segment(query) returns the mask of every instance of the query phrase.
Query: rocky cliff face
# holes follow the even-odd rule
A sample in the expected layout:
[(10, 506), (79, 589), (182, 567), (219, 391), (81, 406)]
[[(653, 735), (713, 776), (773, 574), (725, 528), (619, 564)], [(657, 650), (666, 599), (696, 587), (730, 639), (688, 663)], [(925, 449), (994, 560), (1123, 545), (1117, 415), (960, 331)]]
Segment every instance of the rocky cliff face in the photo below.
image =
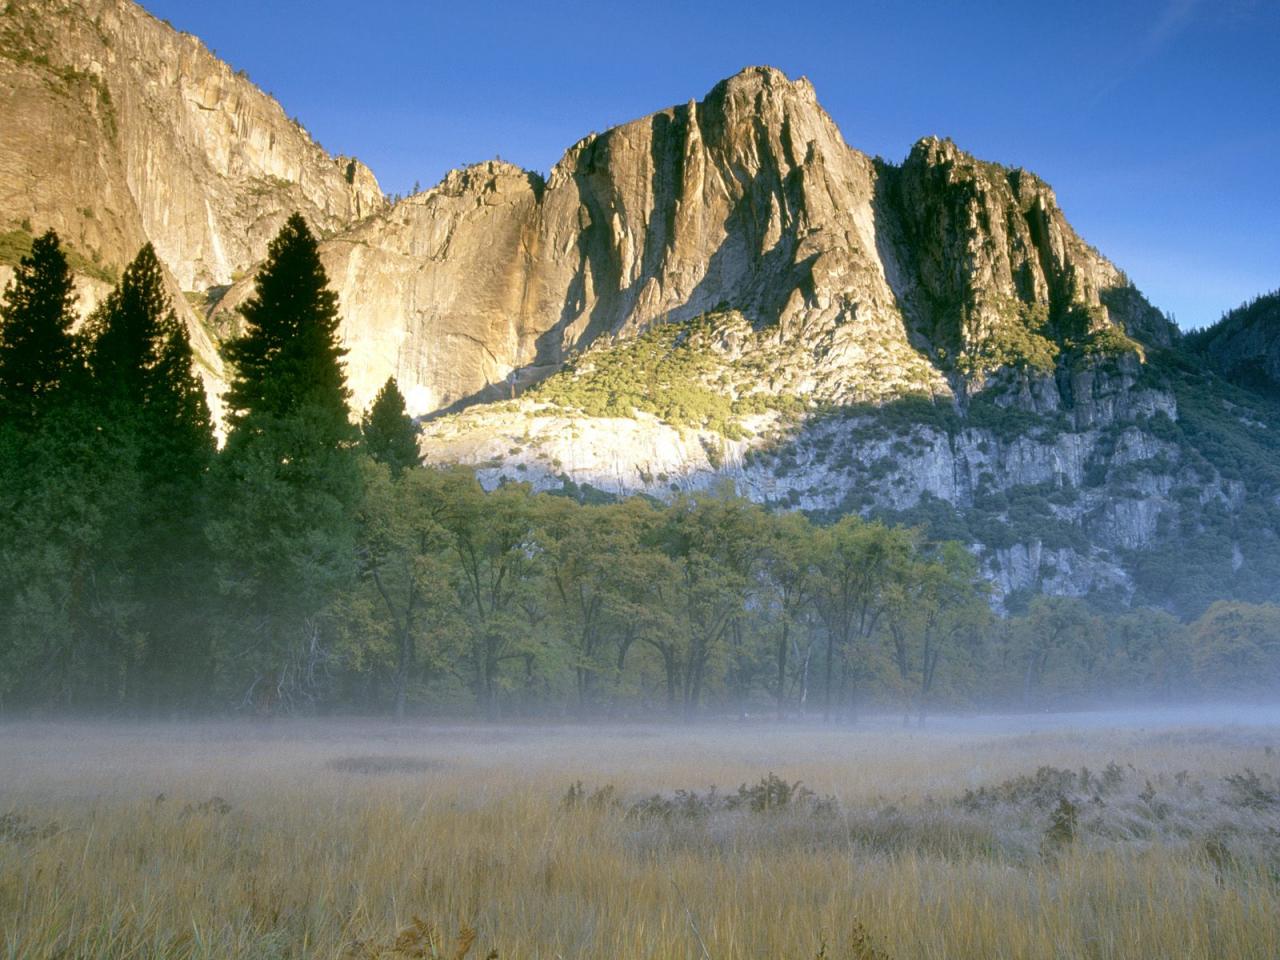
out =
[(110, 269), (128, 261), (142, 242), (150, 241), (183, 290), (193, 291), (231, 282), (263, 256), (266, 244), (292, 209), (300, 209), (319, 230), (333, 230), (381, 208), (384, 202), (372, 173), (356, 160), (330, 156), (271, 98), (215, 57), (197, 38), (177, 32), (127, 0), (6, 0), (0, 7), (0, 118), (6, 133), (0, 144), (0, 209), (10, 227), (24, 221), (50, 227)]
[[(497, 161), (469, 168), (324, 244), (324, 257), (341, 298), (354, 392), (364, 403), (389, 374), (398, 378), (415, 414), (470, 407), (427, 426), (423, 444), (429, 459), (473, 463), (487, 483), (526, 478), (544, 489), (572, 485), (656, 495), (732, 481), (741, 493), (762, 501), (831, 514), (852, 510), (914, 522), (949, 520), (951, 531), (979, 548), (1002, 597), (1024, 590), (1135, 595), (1129, 554), (1153, 547), (1186, 513), (1173, 491), (1195, 484), (1201, 503), (1237, 510), (1242, 489), (1215, 472), (1195, 475), (1182, 447), (1149, 426), (1179, 418), (1174, 391), (1144, 371), (1144, 356), (1173, 346), (1177, 331), (1134, 289), (1120, 271), (1074, 233), (1049, 186), (1030, 173), (976, 160), (946, 140), (922, 139), (900, 166), (873, 160), (847, 146), (807, 82), (755, 67), (721, 83), (704, 98), (582, 140), (545, 178)], [(658, 351), (704, 358), (641, 371), (650, 384), (626, 383)], [(224, 318), (251, 292), (244, 283), (223, 300)]]
[(232, 332), (256, 262), (287, 212), (300, 208), (321, 235), (333, 234), (324, 257), (341, 299), (354, 399), (362, 407), (390, 374), (396, 376), (419, 415), (502, 394), (554, 371), (575, 349), (724, 306), (809, 351), (805, 386), (831, 402), (891, 397), (908, 390), (947, 395), (992, 368), (1011, 327), (1053, 339), (1114, 326), (1160, 341), (1170, 335), (1117, 271), (1072, 233), (1048, 188), (1031, 175), (976, 162), (946, 141), (921, 141), (901, 168), (875, 162), (847, 146), (809, 84), (767, 68), (750, 68), (716, 86), (707, 96), (585, 139), (571, 148), (546, 178), (495, 161), (453, 173), (433, 189), (388, 209), (370, 172), (356, 161), (329, 156), (273, 101), (199, 44), (124, 0), (4, 0), (0, 69), (6, 81), (0, 115), (11, 134), (0, 145), (0, 212), (12, 230), (53, 226), (107, 278), (149, 239), (194, 307), (187, 313), (212, 379), (220, 377), (216, 352), (196, 316), (210, 308), (214, 338)]
[(193, 330), (193, 343), (215, 396), (221, 375), (216, 350), (202, 326), (203, 295), (248, 273), (288, 214), (300, 209), (319, 230), (334, 230), (382, 208), (384, 200), (372, 173), (356, 160), (329, 156), (274, 100), (218, 59), (194, 37), (176, 31), (127, 0), (0, 0), (0, 229), (16, 237), (53, 226), (89, 266), (82, 273), (82, 302), (88, 307), (145, 242), (152, 242), (171, 275), (176, 305)]
[[(659, 497), (731, 483), (740, 494), (766, 504), (831, 517), (850, 512), (928, 528), (935, 536), (966, 542), (981, 556), (999, 604), (1033, 592), (1105, 596), (1115, 603), (1156, 603), (1193, 616), (1214, 596), (1267, 594), (1280, 561), (1280, 446), (1275, 435), (1280, 409), (1223, 392), (1227, 386), (1164, 350), (1145, 363), (1132, 349), (1067, 355), (1049, 373), (1000, 371), (979, 391), (953, 397), (907, 394), (880, 402), (812, 407), (785, 401), (787, 379), (777, 367), (803, 375), (805, 363), (754, 333), (743, 317), (731, 312), (703, 319), (682, 335), (601, 345), (521, 399), (474, 407), (424, 424), (423, 449), (429, 461), (471, 463), (487, 486), (520, 479), (539, 489), (610, 495), (644, 494)], [(673, 356), (685, 350), (711, 360), (693, 364), (651, 360), (650, 340)], [(638, 364), (642, 372), (631, 381), (621, 371)], [(775, 394), (759, 385), (783, 385)]]
[[(1048, 187), (1029, 174), (979, 163), (945, 141), (922, 141), (901, 168), (877, 163), (848, 146), (807, 82), (764, 67), (746, 70), (716, 86), (706, 97), (584, 139), (569, 150), (546, 178), (495, 161), (453, 173), (439, 185), (363, 223), (325, 245), (325, 262), (339, 291), (351, 354), (348, 362), (357, 402), (364, 403), (390, 374), (398, 377), (418, 415), (501, 395), (556, 368), (571, 352), (607, 336), (627, 336), (656, 323), (684, 320), (717, 307), (737, 309), (755, 327), (805, 346), (812, 358), (810, 387), (831, 401), (877, 399), (908, 391), (950, 394), (957, 357), (982, 354), (997, 333), (1039, 310), (1049, 340), (1110, 328), (1165, 343), (1172, 331), (1111, 265), (1073, 234)], [(219, 309), (227, 319), (249, 290), (246, 283), (226, 297)]]

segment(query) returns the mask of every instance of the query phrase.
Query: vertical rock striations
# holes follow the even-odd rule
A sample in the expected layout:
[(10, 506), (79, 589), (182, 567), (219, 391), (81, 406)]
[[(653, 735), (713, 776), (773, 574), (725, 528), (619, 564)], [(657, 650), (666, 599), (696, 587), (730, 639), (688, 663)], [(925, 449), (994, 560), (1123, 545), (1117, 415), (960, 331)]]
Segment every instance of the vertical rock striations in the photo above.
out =
[(169, 271), (175, 305), (192, 329), (194, 347), (215, 398), (221, 373), (216, 348), (200, 321), (207, 295), (245, 275), (264, 254), (268, 242), (291, 211), (300, 209), (320, 231), (333, 231), (385, 206), (373, 174), (356, 160), (330, 156), (269, 96), (217, 58), (194, 37), (177, 32), (128, 0), (0, 0), (0, 227), (12, 240), (52, 226), (79, 256), (82, 305), (92, 307), (114, 275), (149, 240)]
[[(543, 488), (574, 484), (660, 496), (729, 480), (759, 501), (831, 515), (853, 511), (931, 528), (978, 551), (1000, 597), (1041, 590), (1186, 605), (1187, 583), (1229, 581), (1241, 597), (1272, 589), (1279, 572), (1280, 474), (1275, 465), (1276, 297), (1264, 298), (1186, 343), (1114, 266), (1073, 232), (1049, 186), (1031, 173), (977, 160), (946, 140), (924, 138), (896, 165), (849, 148), (807, 81), (755, 66), (719, 83), (704, 97), (582, 139), (544, 177), (495, 160), (452, 172), (435, 187), (388, 207), (371, 173), (356, 161), (329, 156), (270, 98), (204, 48), (125, 0), (0, 0), (0, 267), (33, 231), (52, 225), (71, 245), (87, 307), (145, 240), (162, 255), (215, 398), (221, 376), (215, 340), (235, 330), (254, 266), (286, 215), (299, 209), (323, 237), (322, 257), (340, 299), (349, 380), (360, 409), (394, 375), (414, 415), (436, 414), (423, 440), (429, 460), (475, 463), (484, 483), (520, 476)], [(1255, 391), (1230, 389), (1210, 368)]]
[[(1073, 233), (1048, 187), (1029, 174), (975, 161), (946, 141), (922, 140), (901, 168), (874, 161), (848, 146), (806, 79), (792, 81), (776, 70), (758, 66), (721, 82), (703, 98), (586, 138), (568, 150), (546, 178), (493, 161), (450, 174), (440, 185), (364, 222), (326, 244), (324, 256), (341, 294), (355, 395), (363, 403), (390, 374), (404, 384), (414, 414), (505, 395), (508, 381), (531, 381), (554, 369), (572, 352), (604, 337), (629, 336), (654, 323), (684, 320), (715, 308), (736, 309), (758, 329), (806, 346), (813, 361), (808, 388), (830, 402), (885, 399), (908, 391), (947, 396), (960, 384), (956, 377), (996, 368), (1005, 327), (1061, 345), (1107, 328), (1155, 343), (1169, 342), (1172, 328), (1128, 284), (1121, 273)], [(240, 288), (223, 302), (225, 317), (247, 292)]]

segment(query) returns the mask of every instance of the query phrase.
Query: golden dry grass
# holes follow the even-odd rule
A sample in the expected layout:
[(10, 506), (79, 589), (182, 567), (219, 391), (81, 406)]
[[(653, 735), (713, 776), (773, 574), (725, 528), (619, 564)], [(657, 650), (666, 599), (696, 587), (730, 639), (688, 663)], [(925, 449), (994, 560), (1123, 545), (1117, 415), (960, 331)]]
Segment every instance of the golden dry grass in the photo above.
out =
[[(1280, 957), (1280, 875), (1270, 857), (1221, 853), (1247, 846), (1280, 830), (1280, 809), (1240, 809), (1211, 803), (1224, 776), (1248, 768), (1276, 776), (1280, 731), (1266, 727), (1030, 734), (858, 731), (805, 728), (474, 728), (333, 722), (140, 726), (21, 724), (0, 727), (0, 812), (17, 814), (0, 833), (0, 924), (4, 957), (356, 958), (453, 957), (473, 927), (472, 958), (715, 958), (842, 958), (1212, 958)], [(1169, 801), (1157, 824), (1149, 801), (1113, 799), (1104, 828), (1045, 857), (1034, 853), (1042, 812), (1009, 807), (964, 812), (950, 798), (1030, 772), (1042, 765), (1100, 770), (1111, 760), (1129, 769), (1133, 790), (1149, 778)], [(615, 806), (562, 808), (569, 783), (614, 784), (623, 802), (656, 792), (754, 781), (770, 770), (840, 799), (840, 816), (719, 814), (685, 824), (637, 819)]]

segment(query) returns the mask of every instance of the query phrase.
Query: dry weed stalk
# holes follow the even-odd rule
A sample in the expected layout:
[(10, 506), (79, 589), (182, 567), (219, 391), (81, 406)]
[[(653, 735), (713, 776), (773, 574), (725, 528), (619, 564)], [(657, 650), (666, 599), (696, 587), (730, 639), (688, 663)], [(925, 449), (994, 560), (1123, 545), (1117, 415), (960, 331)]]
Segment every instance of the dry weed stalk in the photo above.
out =
[[(452, 952), (445, 955), (445, 937), (437, 926), (415, 915), (390, 945), (364, 944), (359, 946), (353, 956), (362, 960), (465, 960), (477, 940), (477, 931), (467, 923), (462, 924), (455, 939)], [(497, 960), (498, 955), (496, 949), (486, 955), (485, 960)]]

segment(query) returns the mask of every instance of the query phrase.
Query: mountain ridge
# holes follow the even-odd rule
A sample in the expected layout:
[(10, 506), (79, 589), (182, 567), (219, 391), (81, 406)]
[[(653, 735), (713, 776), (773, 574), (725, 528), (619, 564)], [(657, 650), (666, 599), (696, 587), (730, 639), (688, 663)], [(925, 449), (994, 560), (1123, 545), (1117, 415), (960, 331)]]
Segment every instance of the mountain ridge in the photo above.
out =
[[(202, 47), (123, 0), (54, 0), (63, 36), (36, 15), (48, 5), (6, 0), (0, 71), (11, 79), (0, 117), (20, 134), (0, 144), (0, 170), (18, 172), (0, 199), (0, 222), (18, 234), (51, 224), (102, 271), (123, 262), (132, 243), (155, 242), (215, 399), (225, 380), (216, 344), (236, 333), (255, 264), (280, 218), (300, 206), (321, 239), (321, 256), (340, 301), (348, 376), (357, 410), (393, 375), (414, 414), (427, 419), (422, 442), (429, 461), (471, 463), (487, 485), (524, 478), (540, 488), (658, 496), (730, 482), (751, 499), (828, 517), (852, 511), (946, 531), (978, 552), (1003, 604), (1035, 590), (1177, 606), (1182, 601), (1168, 555), (1196, 543), (1204, 579), (1251, 597), (1276, 573), (1277, 486), (1270, 400), (1232, 385), (1127, 278), (1071, 227), (1051, 187), (1033, 173), (977, 159), (944, 138), (922, 137), (898, 165), (865, 155), (847, 143), (809, 82), (767, 67), (748, 67), (694, 99), (577, 140), (545, 176), (494, 160), (451, 171), (433, 188), (388, 205), (368, 169), (324, 152), (276, 103)], [(79, 150), (54, 156), (47, 114), (78, 137)], [(82, 304), (107, 284), (82, 276)], [(1236, 337), (1232, 356), (1254, 349)]]
[[(848, 146), (809, 84), (767, 67), (751, 67), (715, 85), (707, 95), (587, 137), (570, 147), (546, 177), (494, 160), (451, 172), (438, 184), (330, 240), (323, 251), (352, 329), (350, 367), (358, 403), (392, 374), (405, 386), (412, 413), (424, 415), (499, 395), (509, 386), (539, 379), (598, 336), (634, 333), (656, 322), (683, 320), (724, 304), (811, 345), (825, 389), (847, 399), (906, 386), (953, 392), (945, 351), (966, 352), (982, 367), (983, 342), (1005, 327), (1020, 302), (1042, 305), (1063, 339), (1071, 312), (1079, 335), (1111, 325), (1165, 345), (1177, 334), (1116, 269), (1070, 230), (1051, 189), (1036, 177), (976, 161), (946, 140), (922, 139), (900, 167), (878, 162)], [(216, 307), (214, 320), (234, 325), (235, 308), (250, 291), (245, 281)], [(922, 198), (936, 200), (943, 232), (923, 213)], [(996, 224), (991, 237), (977, 238), (977, 221)], [(877, 374), (851, 378), (856, 366), (876, 367)], [(449, 345), (443, 368), (430, 354)], [(999, 248), (984, 252), (977, 240), (993, 238)], [(915, 218), (902, 216), (901, 193)], [(954, 275), (964, 256), (975, 264)]]
[(1252, 390), (1280, 398), (1280, 290), (1258, 296), (1225, 314), (1220, 320), (1188, 336), (1188, 347), (1206, 358), (1207, 362), (1225, 378)]

